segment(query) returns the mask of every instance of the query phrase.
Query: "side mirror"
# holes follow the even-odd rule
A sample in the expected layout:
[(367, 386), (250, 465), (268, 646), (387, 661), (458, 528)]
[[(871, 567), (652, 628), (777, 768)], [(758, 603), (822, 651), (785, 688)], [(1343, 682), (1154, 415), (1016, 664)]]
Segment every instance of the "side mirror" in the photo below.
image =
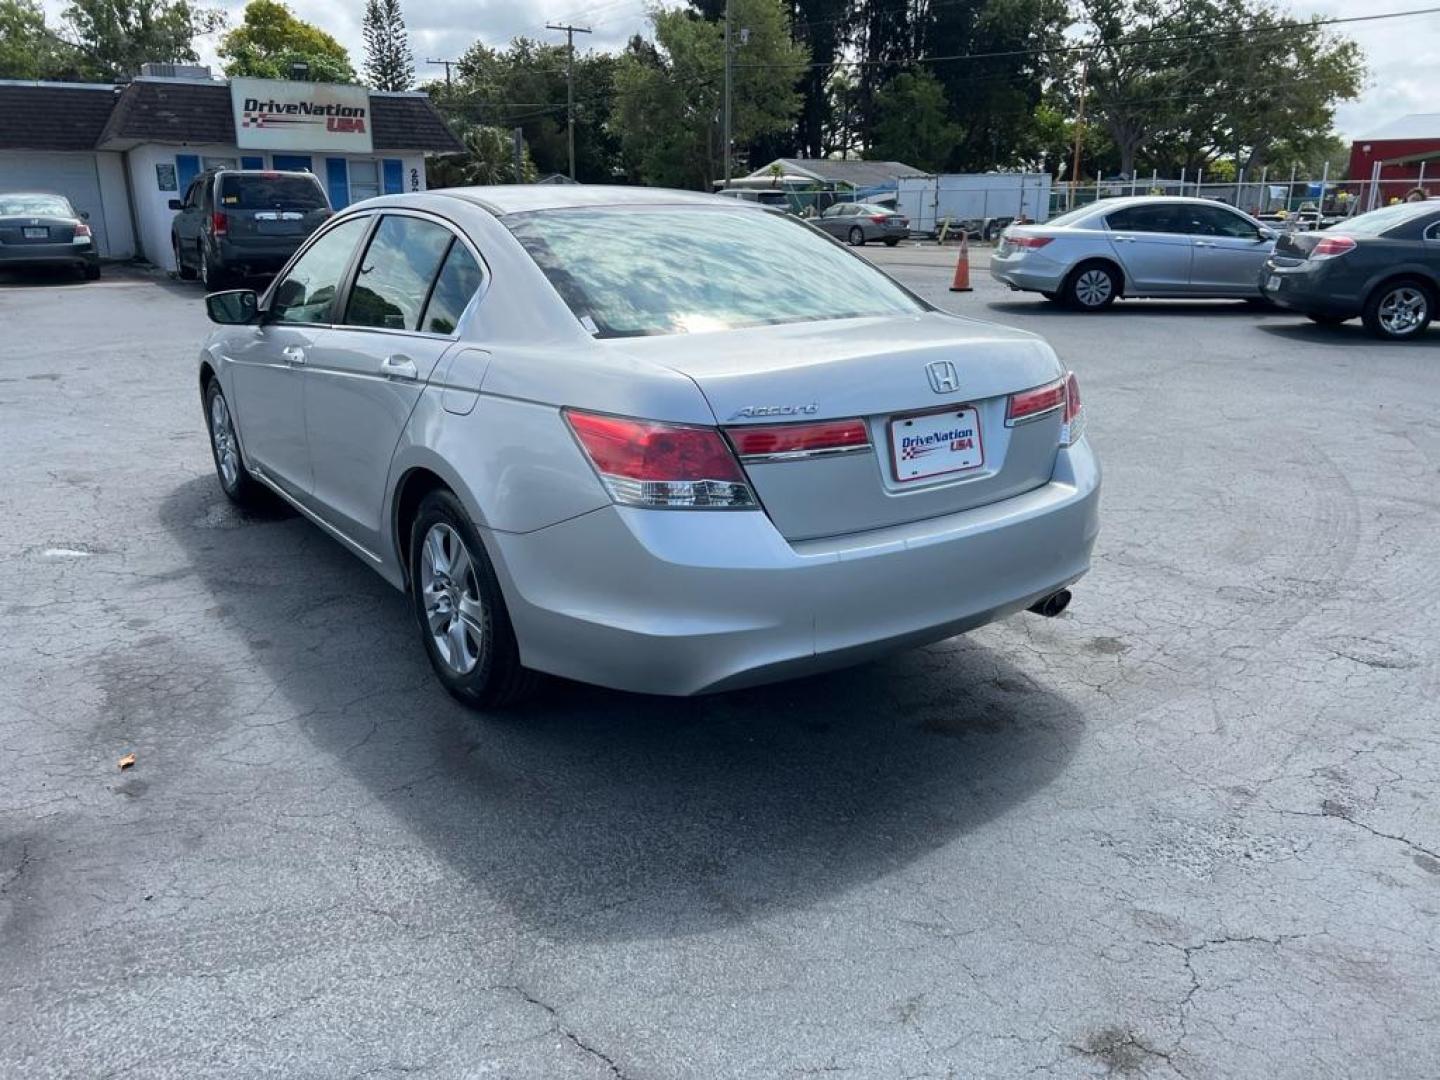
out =
[(205, 299), (208, 317), (215, 323), (223, 325), (247, 325), (257, 321), (259, 314), (258, 294), (252, 289), (237, 289), (208, 294)]
[(79, 218), (83, 221), (88, 221), (90, 217), (89, 211), (81, 210), (79, 213)]
[(168, 208), (173, 211), (178, 211), (183, 209), (183, 204), (181, 200), (176, 198), (171, 198), (167, 204)]
[(1259, 233), (1257, 242), (1268, 242), (1276, 239), (1278, 235), (1276, 230), (1267, 226), (1261, 226)]

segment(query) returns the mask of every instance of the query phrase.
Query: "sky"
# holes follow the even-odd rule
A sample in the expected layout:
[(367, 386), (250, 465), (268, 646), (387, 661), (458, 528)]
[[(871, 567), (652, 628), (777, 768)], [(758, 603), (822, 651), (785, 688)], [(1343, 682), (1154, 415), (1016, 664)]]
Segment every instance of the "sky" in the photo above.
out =
[[(425, 59), (457, 58), (475, 39), (499, 47), (518, 35), (560, 42), (565, 35), (545, 29), (547, 23), (572, 23), (593, 28), (589, 36), (576, 35), (577, 48), (619, 49), (635, 32), (648, 32), (645, 10), (654, 0), (402, 0), (420, 80), (442, 77), (444, 68), (424, 64)], [(1336, 27), (1358, 41), (1366, 53), (1369, 71), (1361, 97), (1338, 108), (1337, 129), (1346, 140), (1364, 137), (1398, 117), (1415, 112), (1440, 112), (1440, 85), (1433, 74), (1440, 69), (1440, 13)], [(349, 49), (358, 70), (364, 55), (360, 27), (364, 0), (287, 0), (297, 15), (324, 28)], [(1297, 16), (1345, 17), (1411, 10), (1433, 5), (1423, 0), (1279, 0)], [(218, 0), (230, 15), (231, 26), (239, 23), (245, 0)], [(44, 0), (50, 16), (57, 19), (65, 0)], [(202, 43), (202, 60), (214, 63), (214, 42)]]

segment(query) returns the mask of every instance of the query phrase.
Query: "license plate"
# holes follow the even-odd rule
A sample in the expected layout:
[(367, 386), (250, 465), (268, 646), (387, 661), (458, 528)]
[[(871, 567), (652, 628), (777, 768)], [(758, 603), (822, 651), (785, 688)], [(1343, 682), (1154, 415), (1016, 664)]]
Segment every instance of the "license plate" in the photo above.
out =
[(1279, 291), (1281, 287), (1281, 277), (1277, 275), (1270, 275), (1267, 280), (1266, 289), (1269, 291)]
[(26, 239), (47, 239), (49, 235), (49, 231), (48, 227), (23, 227), (23, 237)]
[(983, 448), (977, 409), (967, 406), (920, 414), (894, 417), (889, 426), (894, 477), (898, 482), (909, 482), (977, 468), (983, 465)]
[(293, 235), (299, 233), (302, 229), (302, 223), (288, 220), (270, 220), (266, 219), (256, 221), (257, 232), (261, 235)]

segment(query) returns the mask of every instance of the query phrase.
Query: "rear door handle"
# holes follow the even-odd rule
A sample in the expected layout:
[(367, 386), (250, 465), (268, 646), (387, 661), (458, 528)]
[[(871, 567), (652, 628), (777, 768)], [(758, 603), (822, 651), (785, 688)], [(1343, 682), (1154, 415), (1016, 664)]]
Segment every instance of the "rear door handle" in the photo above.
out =
[(380, 366), (381, 374), (387, 377), (411, 380), (417, 379), (418, 373), (415, 363), (409, 358), (401, 354), (394, 354), (384, 359)]
[(306, 362), (306, 354), (302, 347), (294, 345), (283, 347), (282, 354), (288, 363), (295, 365), (304, 365)]
[(1196, 247), (1212, 247), (1216, 246), (1213, 242), (1201, 240), (1196, 240), (1194, 243)]
[(1132, 236), (1124, 235), (1117, 235), (1112, 238), (1117, 242), (1133, 242), (1134, 238)]

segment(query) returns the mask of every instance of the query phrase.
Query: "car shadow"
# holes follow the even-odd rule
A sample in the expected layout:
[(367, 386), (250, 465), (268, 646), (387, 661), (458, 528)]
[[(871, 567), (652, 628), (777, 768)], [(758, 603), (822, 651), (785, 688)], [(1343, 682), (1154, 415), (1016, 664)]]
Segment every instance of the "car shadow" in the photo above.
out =
[(247, 661), (261, 671), (277, 718), (332, 758), (415, 837), (531, 930), (578, 940), (670, 937), (696, 933), (818, 903), (889, 875), (1031, 799), (1063, 770), (1084, 736), (1085, 721), (1074, 704), (995, 650), (962, 639), (821, 677), (691, 700), (645, 697), (552, 680), (534, 701), (512, 712), (482, 715), (458, 705), (437, 686), (424, 656), (406, 599), (301, 518), (267, 510), (255, 516), (233, 510), (208, 476), (181, 484), (163, 500), (161, 521), (189, 557), (218, 614), (246, 643)]
[(1155, 300), (1142, 299), (1120, 300), (1097, 312), (1082, 312), (1036, 296), (1033, 300), (1010, 300), (988, 301), (985, 305), (995, 311), (1017, 314), (1049, 316), (1122, 317), (1128, 318), (1188, 316), (1214, 317), (1273, 316), (1286, 314), (1278, 310), (1250, 305), (1244, 301), (1230, 300)]
[(0, 268), (0, 287), (21, 288), (50, 288), (60, 286), (82, 286), (90, 284), (78, 270), (68, 267), (37, 266), (21, 268)]
[(1378, 338), (1367, 332), (1358, 319), (1338, 325), (1327, 326), (1314, 323), (1303, 317), (1294, 322), (1270, 322), (1259, 326), (1263, 331), (1294, 342), (1319, 345), (1384, 347), (1409, 349), (1440, 347), (1440, 334), (1434, 326), (1415, 339), (1394, 341)]

